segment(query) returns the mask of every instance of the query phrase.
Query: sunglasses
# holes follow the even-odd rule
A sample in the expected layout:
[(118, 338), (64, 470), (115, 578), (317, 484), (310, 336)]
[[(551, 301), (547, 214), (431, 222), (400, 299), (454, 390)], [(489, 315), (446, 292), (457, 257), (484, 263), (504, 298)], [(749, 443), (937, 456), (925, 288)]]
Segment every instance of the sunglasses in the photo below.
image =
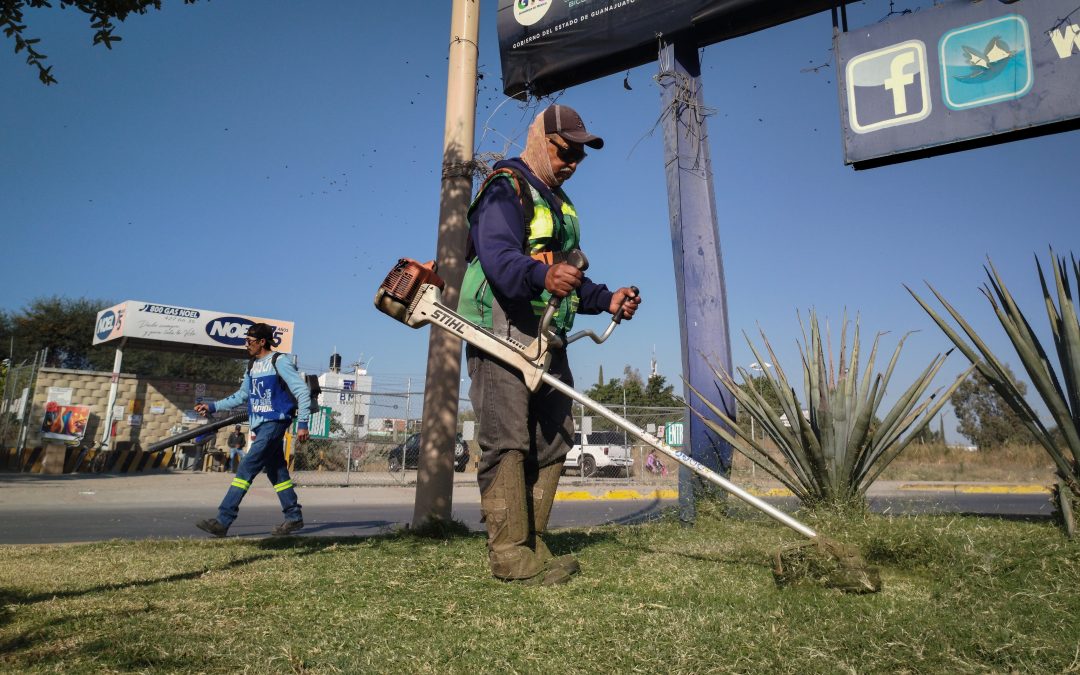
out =
[(573, 163), (580, 163), (588, 156), (583, 147), (577, 148), (562, 145), (554, 140), (549, 138), (549, 142), (557, 148), (556, 154), (560, 160), (568, 164)]

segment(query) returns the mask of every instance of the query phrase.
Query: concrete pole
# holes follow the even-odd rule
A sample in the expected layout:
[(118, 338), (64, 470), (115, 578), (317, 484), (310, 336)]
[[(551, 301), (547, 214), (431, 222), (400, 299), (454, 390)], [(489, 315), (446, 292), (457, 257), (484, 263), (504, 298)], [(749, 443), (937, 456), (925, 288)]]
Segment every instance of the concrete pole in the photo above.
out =
[[(671, 235), (680, 323), (683, 378), (686, 382), (684, 398), (692, 409), (708, 415), (708, 408), (690, 391), (690, 386), (701, 392), (716, 392), (714, 375), (705, 358), (732, 372), (725, 284), (712, 182), (711, 164), (697, 49), (693, 41), (677, 41), (662, 47), (660, 79)], [(724, 476), (730, 473), (732, 448), (705, 425), (697, 415), (687, 412), (684, 441), (692, 458)], [(694, 491), (712, 490), (711, 485), (697, 480), (697, 475), (680, 465), (679, 480), (680, 518), (691, 522), (696, 516)], [(726, 390), (718, 395), (720, 407), (734, 420), (735, 408), (733, 396)]]
[[(472, 173), (469, 164), (473, 158), (478, 48), (479, 0), (453, 0), (451, 21), (446, 116), (437, 256), (438, 272), (446, 283), (442, 298), (447, 305), (455, 307), (465, 267), (465, 256), (468, 231), (466, 217), (472, 191)], [(431, 521), (451, 519), (454, 466), (454, 449), (457, 421), (461, 358), (461, 341), (445, 331), (432, 329), (429, 333), (429, 350), (425, 383), (421, 441), (414, 512), (412, 524), (415, 529)]]
[(116, 350), (108, 400), (104, 422), (102, 436), (101, 444), (103, 448), (111, 449), (111, 428), (113, 417), (113, 410), (117, 396), (119, 378), (121, 369), (123, 354), (123, 349), (126, 343), (126, 338), (122, 338)]

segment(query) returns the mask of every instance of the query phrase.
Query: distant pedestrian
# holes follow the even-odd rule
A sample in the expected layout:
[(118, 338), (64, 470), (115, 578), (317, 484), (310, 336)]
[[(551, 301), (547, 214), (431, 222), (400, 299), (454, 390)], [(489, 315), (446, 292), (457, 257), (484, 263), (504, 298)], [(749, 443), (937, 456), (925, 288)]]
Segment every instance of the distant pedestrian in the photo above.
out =
[(286, 519), (272, 530), (274, 535), (286, 535), (303, 528), (302, 512), (288, 470), (284, 454), (284, 435), (295, 417), (297, 421), (297, 443), (303, 443), (308, 439), (309, 389), (292, 362), (272, 352), (273, 328), (265, 323), (255, 323), (247, 331), (246, 348), (251, 358), (240, 389), (229, 397), (215, 402), (198, 404), (195, 410), (204, 415), (219, 410), (226, 410), (248, 402), (250, 428), (254, 438), (220, 506), (217, 518), (209, 518), (196, 523), (197, 528), (223, 538), (237, 516), (240, 504), (259, 472), (265, 471), (279, 498)]
[(241, 431), (241, 427), (238, 423), (235, 427), (233, 432), (229, 435), (228, 442), (229, 451), (228, 468), (230, 472), (238, 470), (240, 462), (242, 461), (246, 444), (245, 434)]

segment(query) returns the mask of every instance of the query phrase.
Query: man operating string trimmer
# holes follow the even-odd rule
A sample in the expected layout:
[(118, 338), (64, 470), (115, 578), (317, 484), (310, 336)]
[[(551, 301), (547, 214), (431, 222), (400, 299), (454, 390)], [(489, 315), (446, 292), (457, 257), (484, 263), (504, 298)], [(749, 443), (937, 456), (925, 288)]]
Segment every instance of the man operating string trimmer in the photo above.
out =
[[(412, 328), (434, 325), (465, 340), (472, 385), (470, 395), (479, 423), (481, 505), (489, 535), (489, 561), (495, 578), (547, 585), (565, 582), (580, 566), (571, 556), (554, 557), (539, 537), (546, 526), (572, 433), (571, 400), (578, 403), (704, 479), (810, 540), (778, 552), (774, 574), (783, 586), (802, 579), (856, 593), (881, 591), (880, 574), (867, 564), (856, 548), (822, 537), (816, 531), (574, 389), (564, 346), (584, 337), (603, 344), (621, 318), (631, 318), (641, 301), (634, 286), (611, 292), (581, 275), (589, 264), (577, 246), (579, 235), (576, 213), (560, 187), (584, 157), (583, 146), (601, 147), (602, 139), (587, 133), (577, 114), (564, 106), (552, 106), (533, 121), (523, 157), (496, 164), (498, 170), (485, 183), (469, 211), (471, 249), (457, 312), (440, 302), (444, 284), (432, 265), (401, 257), (378, 289), (374, 304), (380, 311)], [(601, 337), (587, 329), (566, 336), (575, 311), (589, 313), (612, 312), (613, 320)]]
[[(566, 254), (580, 246), (580, 231), (576, 211), (560, 186), (571, 177), (586, 156), (584, 147), (602, 149), (604, 140), (587, 132), (579, 114), (565, 105), (552, 105), (534, 118), (522, 157), (500, 161), (479, 191), (469, 211), (471, 259), (462, 283), (458, 312), (465, 318), (501, 336), (526, 345), (537, 337), (540, 318), (552, 296), (560, 300), (551, 326), (563, 338), (572, 326), (575, 313), (596, 314), (606, 311), (630, 320), (641, 301), (636, 291), (626, 286), (613, 292), (585, 277), (580, 269), (566, 261)], [(566, 455), (571, 448), (574, 429), (570, 397), (546, 385), (532, 393), (520, 372), (470, 344), (466, 349), (472, 405), (478, 420), (477, 440), (482, 451), (478, 475), (492, 574), (499, 579), (548, 585), (566, 582), (581, 567), (571, 555), (554, 557), (540, 537), (546, 527)], [(573, 380), (564, 347), (552, 346), (549, 373), (572, 388)]]

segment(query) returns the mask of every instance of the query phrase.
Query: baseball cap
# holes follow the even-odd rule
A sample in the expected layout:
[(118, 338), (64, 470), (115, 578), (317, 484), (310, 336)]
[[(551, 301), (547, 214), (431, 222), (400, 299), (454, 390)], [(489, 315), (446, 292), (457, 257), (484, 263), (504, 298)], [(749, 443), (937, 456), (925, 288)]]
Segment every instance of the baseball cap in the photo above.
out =
[(255, 323), (250, 326), (247, 331), (247, 336), (257, 339), (263, 339), (267, 341), (267, 346), (273, 346), (274, 328), (264, 323)]
[(566, 140), (582, 144), (595, 149), (601, 149), (604, 144), (603, 139), (588, 132), (579, 114), (573, 109), (568, 106), (557, 104), (553, 104), (546, 109), (543, 114), (545, 134), (557, 133)]

